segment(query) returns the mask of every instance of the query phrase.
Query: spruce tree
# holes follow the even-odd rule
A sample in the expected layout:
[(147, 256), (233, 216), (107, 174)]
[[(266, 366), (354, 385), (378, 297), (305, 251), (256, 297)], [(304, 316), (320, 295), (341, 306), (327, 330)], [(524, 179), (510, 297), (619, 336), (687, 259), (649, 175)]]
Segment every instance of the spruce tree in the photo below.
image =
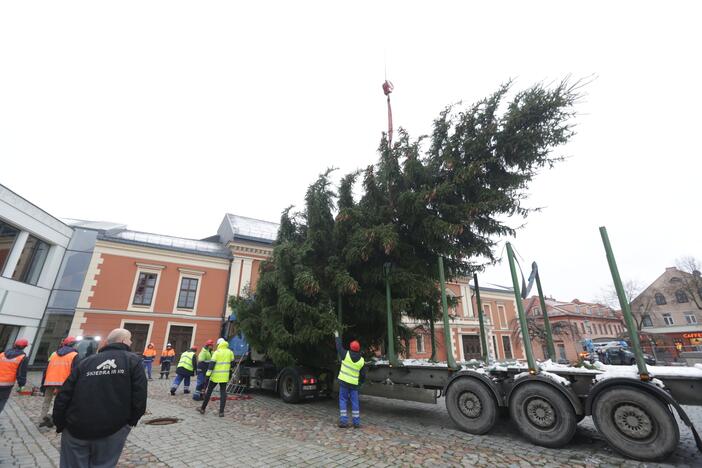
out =
[[(487, 263), (496, 261), (494, 249), (499, 237), (516, 234), (512, 216), (527, 217), (533, 210), (523, 205), (529, 183), (539, 170), (550, 167), (560, 159), (551, 155), (554, 148), (567, 142), (573, 133), (571, 123), (580, 85), (564, 82), (552, 87), (537, 85), (514, 94), (506, 103), (511, 84), (502, 85), (494, 94), (470, 106), (449, 106), (440, 113), (428, 138), (412, 139), (402, 128), (392, 146), (382, 137), (378, 163), (343, 177), (335, 192), (331, 187), (329, 170), (322, 174), (307, 190), (304, 210), (294, 216), (289, 208), (283, 213), (272, 259), (264, 264), (253, 301), (236, 301), (239, 325), (251, 344), (271, 357), (277, 365), (300, 364), (329, 367), (335, 360), (332, 336), (334, 329), (342, 328), (345, 341), (357, 338), (367, 350), (385, 344), (386, 328), (384, 264), (391, 263), (392, 309), (398, 337), (407, 341), (412, 333), (401, 326), (401, 314), (431, 324), (441, 316), (438, 283), (437, 258), (443, 256), (447, 279), (470, 275)], [(353, 190), (360, 180), (361, 195), (356, 201)], [(343, 312), (340, 324), (336, 311), (340, 301)]]

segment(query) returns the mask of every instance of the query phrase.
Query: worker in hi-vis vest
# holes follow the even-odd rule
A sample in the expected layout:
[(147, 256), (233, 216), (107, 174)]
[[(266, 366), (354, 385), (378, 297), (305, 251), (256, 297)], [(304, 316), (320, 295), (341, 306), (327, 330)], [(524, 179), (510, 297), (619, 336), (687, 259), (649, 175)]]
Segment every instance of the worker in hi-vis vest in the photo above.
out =
[(28, 359), (24, 350), (30, 344), (26, 339), (22, 338), (16, 340), (13, 347), (8, 349), (0, 354), (0, 412), (1, 414), (11, 394), (12, 389), (16, 382), (18, 386), (18, 391), (22, 391), (26, 381)]
[(197, 346), (193, 346), (187, 351), (182, 353), (179, 360), (176, 370), (176, 374), (170, 390), (171, 395), (175, 395), (176, 391), (182, 380), (184, 382), (184, 393), (189, 395), (190, 379), (194, 374), (194, 371), (197, 365), (196, 353), (198, 349)]
[(341, 362), (338, 378), (339, 382), (339, 407), (340, 411), (339, 424), (340, 429), (348, 427), (348, 414), (347, 412), (349, 401), (352, 408), (352, 423), (354, 428), (360, 428), (360, 422), (359, 387), (363, 383), (365, 376), (364, 366), (365, 362), (360, 353), (360, 343), (355, 340), (351, 341), (348, 352), (343, 347), (342, 342), (337, 331), (335, 331), (336, 348)]
[(171, 343), (167, 343), (166, 349), (162, 350), (160, 361), (161, 366), (160, 373), (160, 379), (166, 378), (167, 379), (169, 378), (170, 370), (171, 366), (175, 359), (175, 351), (172, 346)]
[(229, 349), (227, 341), (220, 338), (217, 342), (217, 349), (212, 355), (206, 375), (209, 380), (203, 402), (200, 408), (196, 409), (202, 414), (204, 414), (212, 393), (215, 386), (219, 385), (220, 389), (220, 396), (219, 417), (224, 417), (224, 410), (227, 398), (226, 387), (231, 377), (231, 374), (234, 369), (234, 353)]
[(196, 387), (193, 396), (193, 400), (200, 401), (204, 392), (204, 387), (206, 378), (205, 375), (212, 357), (212, 349), (214, 345), (214, 341), (210, 339), (206, 341), (198, 356), (197, 363), (197, 369)]
[(41, 422), (38, 427), (54, 427), (52, 419), (48, 415), (52, 400), (72, 371), (76, 366), (78, 353), (75, 347), (77, 341), (75, 337), (69, 336), (62, 340), (62, 345), (57, 351), (53, 353), (49, 359), (47, 367), (44, 372), (41, 386), (44, 393), (44, 398), (40, 415)]

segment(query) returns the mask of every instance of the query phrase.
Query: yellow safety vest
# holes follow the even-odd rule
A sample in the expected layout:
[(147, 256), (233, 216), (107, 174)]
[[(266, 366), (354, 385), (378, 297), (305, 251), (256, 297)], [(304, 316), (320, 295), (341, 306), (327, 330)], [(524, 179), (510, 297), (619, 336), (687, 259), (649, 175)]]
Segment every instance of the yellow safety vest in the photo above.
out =
[(359, 379), (360, 371), (363, 367), (365, 362), (362, 357), (357, 361), (355, 362), (351, 359), (350, 352), (347, 351), (347, 353), (344, 359), (341, 364), (340, 371), (338, 377), (338, 379), (344, 382), (348, 383), (352, 385), (359, 385)]
[(234, 354), (228, 347), (227, 343), (224, 342), (219, 345), (217, 350), (212, 355), (212, 361), (214, 361), (214, 366), (212, 370), (208, 370), (206, 373), (212, 383), (225, 383), (229, 381), (229, 375), (231, 367), (231, 363), (234, 359)]
[(183, 353), (182, 353), (177, 367), (181, 367), (184, 368), (189, 371), (193, 371), (193, 367), (192, 358), (194, 357), (195, 353), (192, 351), (187, 351)]

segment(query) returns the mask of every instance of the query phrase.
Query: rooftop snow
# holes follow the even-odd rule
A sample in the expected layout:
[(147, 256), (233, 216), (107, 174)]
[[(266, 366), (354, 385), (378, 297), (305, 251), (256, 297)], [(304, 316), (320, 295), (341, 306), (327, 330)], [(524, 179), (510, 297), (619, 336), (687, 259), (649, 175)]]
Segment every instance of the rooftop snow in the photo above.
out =
[(219, 243), (170, 236), (143, 232), (124, 230), (116, 233), (105, 235), (100, 238), (107, 240), (125, 241), (132, 243), (162, 247), (170, 249), (221, 257), (227, 258), (231, 255), (229, 250)]
[(270, 241), (272, 243), (277, 237), (279, 226), (279, 224), (267, 221), (230, 214), (225, 215), (230, 223), (233, 234), (238, 237), (257, 239)]

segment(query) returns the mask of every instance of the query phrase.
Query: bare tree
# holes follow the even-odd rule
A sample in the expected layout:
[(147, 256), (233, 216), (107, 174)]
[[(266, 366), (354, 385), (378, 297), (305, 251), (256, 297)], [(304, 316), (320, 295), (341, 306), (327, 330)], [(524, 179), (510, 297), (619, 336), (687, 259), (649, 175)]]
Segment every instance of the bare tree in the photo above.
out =
[(683, 273), (675, 283), (671, 283), (670, 291), (674, 296), (680, 289), (684, 292), (688, 299), (692, 301), (699, 310), (702, 310), (702, 274), (700, 273), (702, 266), (699, 260), (691, 256), (687, 256), (676, 260), (676, 267)]
[[(653, 307), (655, 304), (655, 297), (653, 293), (645, 290), (641, 283), (635, 280), (628, 280), (623, 283), (623, 287), (626, 300), (629, 305), (638, 331), (642, 330), (646, 317), (650, 318), (654, 314)], [(614, 286), (602, 290), (601, 297), (598, 301), (616, 310), (620, 309), (621, 306), (618, 295)]]
[[(566, 320), (556, 320), (550, 322), (553, 337), (562, 336), (570, 336), (576, 339), (580, 337), (580, 332), (576, 324)], [(538, 320), (538, 317), (527, 317), (527, 327), (530, 340), (536, 341), (542, 345), (546, 345), (546, 333), (543, 320)], [(511, 323), (512, 335), (516, 338), (521, 338), (521, 329), (519, 319), (515, 318)]]

